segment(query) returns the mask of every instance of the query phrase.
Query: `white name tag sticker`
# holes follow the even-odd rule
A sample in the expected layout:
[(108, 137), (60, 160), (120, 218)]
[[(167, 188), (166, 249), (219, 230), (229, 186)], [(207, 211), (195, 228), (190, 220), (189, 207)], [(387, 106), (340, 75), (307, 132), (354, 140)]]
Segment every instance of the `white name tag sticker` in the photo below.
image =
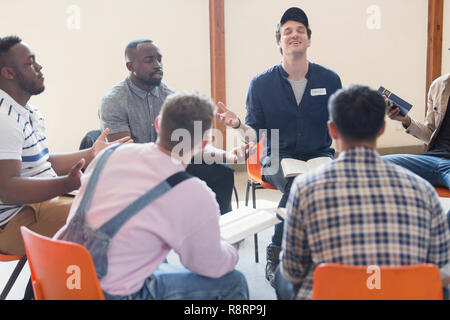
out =
[(310, 93), (312, 97), (313, 96), (325, 95), (327, 94), (326, 89), (327, 88), (317, 88), (315, 89), (311, 89)]

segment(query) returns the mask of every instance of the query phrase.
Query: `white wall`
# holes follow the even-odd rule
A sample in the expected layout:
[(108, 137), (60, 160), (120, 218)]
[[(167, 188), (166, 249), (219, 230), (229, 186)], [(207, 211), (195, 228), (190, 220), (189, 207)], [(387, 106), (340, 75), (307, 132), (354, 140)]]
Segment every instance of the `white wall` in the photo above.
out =
[[(98, 126), (97, 108), (102, 96), (116, 83), (127, 75), (123, 55), (124, 48), (129, 41), (139, 38), (151, 38), (161, 47), (165, 72), (164, 81), (175, 90), (192, 89), (210, 95), (209, 0), (40, 0), (0, 0), (0, 35), (17, 34), (33, 47), (46, 77), (46, 91), (30, 100), (45, 114), (51, 152), (76, 150), (85, 132)], [(410, 115), (422, 121), (424, 116), (427, 28), (427, 0), (296, 0), (225, 0), (226, 70), (227, 104), (243, 118), (245, 114), (245, 99), (251, 77), (280, 62), (281, 57), (275, 43), (274, 30), (283, 12), (290, 6), (300, 6), (308, 15), (313, 33), (309, 59), (335, 70), (341, 77), (343, 85), (362, 84), (376, 88), (383, 85), (414, 105)], [(393, 122), (388, 120), (387, 132), (379, 141), (380, 147), (412, 145), (421, 145), (419, 141), (406, 134)], [(450, 72), (449, 34), (450, 24), (444, 24), (443, 72)], [(367, 22), (373, 17), (366, 10), (376, 4), (380, 10), (380, 29), (368, 29)], [(80, 8), (80, 29), (69, 30), (67, 23), (74, 23), (75, 13), (67, 11), (72, 4)], [(445, 0), (444, 20), (449, 17), (449, 0)], [(233, 131), (228, 131), (229, 146), (233, 139)]]
[[(322, 0), (318, 1), (308, 0), (301, 1), (283, 0), (227, 0), (225, 9), (226, 25), (227, 89), (227, 103), (243, 118), (245, 114), (245, 99), (250, 81), (255, 75), (280, 62), (281, 58), (274, 35), (276, 26), (283, 12), (291, 6), (301, 7), (307, 13), (312, 31), (312, 44), (308, 54), (309, 59), (332, 69), (340, 75), (343, 85), (358, 84), (368, 85), (375, 89), (382, 85), (414, 105), (410, 115), (420, 120), (424, 118), (427, 30), (427, 0)], [(379, 147), (413, 145), (419, 145), (422, 143), (406, 134), (398, 127), (397, 122), (388, 121), (387, 130), (379, 141)], [(373, 15), (366, 12), (371, 5), (377, 5), (380, 13), (379, 29), (369, 29), (367, 24)], [(229, 130), (228, 141), (234, 141), (233, 132)]]
[[(132, 40), (140, 38), (148, 38), (154, 40), (159, 46), (162, 52), (165, 73), (164, 82), (176, 90), (186, 89), (195, 90), (210, 95), (209, 32), (209, 9), (207, 0), (116, 0), (112, 1), (102, 0), (0, 0), (0, 36), (15, 34), (19, 36), (34, 49), (39, 63), (43, 65), (46, 88), (45, 92), (32, 98), (30, 102), (38, 107), (45, 116), (50, 150), (54, 152), (69, 151), (77, 149), (82, 138), (87, 131), (99, 127), (97, 109), (102, 96), (115, 84), (125, 78), (127, 74), (123, 54), (126, 44)], [(80, 29), (70, 30), (67, 25), (76, 25), (76, 15), (72, 11), (66, 12), (73, 5), (80, 9)]]

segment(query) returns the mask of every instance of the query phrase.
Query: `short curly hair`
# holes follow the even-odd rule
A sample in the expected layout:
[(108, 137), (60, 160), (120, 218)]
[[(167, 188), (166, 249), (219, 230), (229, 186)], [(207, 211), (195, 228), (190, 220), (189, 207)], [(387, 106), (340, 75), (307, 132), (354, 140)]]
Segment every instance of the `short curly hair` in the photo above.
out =
[(4, 53), (8, 52), (10, 48), (19, 43), (22, 42), (22, 39), (17, 36), (11, 35), (12, 36), (0, 37), (0, 53)]
[(10, 48), (19, 43), (23, 41), (17, 36), (10, 35), (12, 36), (0, 37), (0, 68), (1, 68), (6, 65), (6, 60), (5, 55), (9, 52)]

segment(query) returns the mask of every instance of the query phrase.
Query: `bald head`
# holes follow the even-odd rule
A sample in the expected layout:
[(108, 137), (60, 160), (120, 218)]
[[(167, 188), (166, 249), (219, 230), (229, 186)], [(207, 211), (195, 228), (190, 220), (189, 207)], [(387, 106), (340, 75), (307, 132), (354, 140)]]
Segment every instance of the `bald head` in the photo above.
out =
[(148, 39), (141, 39), (132, 41), (126, 46), (125, 51), (125, 58), (127, 62), (132, 62), (135, 58), (135, 53), (137, 49), (137, 48), (140, 44), (149, 43), (153, 43), (153, 41)]
[(161, 83), (163, 75), (162, 59), (162, 55), (157, 45), (151, 40), (147, 40), (136, 40), (129, 43), (125, 49), (126, 65), (127, 68), (130, 72), (130, 78), (132, 82), (140, 88), (146, 91), (150, 91)]

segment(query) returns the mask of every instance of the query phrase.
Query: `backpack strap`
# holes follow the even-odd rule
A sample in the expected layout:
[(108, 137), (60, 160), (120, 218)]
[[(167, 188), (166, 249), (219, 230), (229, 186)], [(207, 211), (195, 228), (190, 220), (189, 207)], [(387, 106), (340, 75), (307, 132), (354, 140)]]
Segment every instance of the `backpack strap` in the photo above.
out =
[(91, 200), (97, 184), (100, 174), (109, 158), (116, 149), (122, 145), (122, 143), (112, 146), (104, 151), (99, 160), (98, 160), (89, 180), (81, 201), (74, 216), (78, 216), (84, 219), (86, 211), (89, 209)]

